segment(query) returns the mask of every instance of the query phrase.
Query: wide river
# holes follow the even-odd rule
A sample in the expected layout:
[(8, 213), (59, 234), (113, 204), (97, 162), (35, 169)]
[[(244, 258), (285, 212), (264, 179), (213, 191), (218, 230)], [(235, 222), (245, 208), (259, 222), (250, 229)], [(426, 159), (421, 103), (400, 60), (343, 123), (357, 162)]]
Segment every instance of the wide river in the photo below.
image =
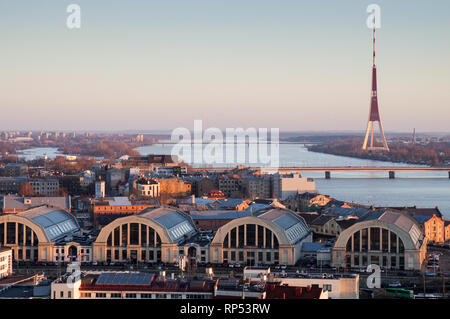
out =
[[(331, 172), (331, 179), (324, 179), (324, 172), (303, 172), (302, 177), (311, 177), (315, 179), (317, 188), (320, 193), (326, 194), (341, 200), (377, 206), (412, 206), (432, 208), (438, 206), (441, 212), (450, 220), (450, 180), (447, 172), (396, 172), (396, 179), (388, 179), (388, 172)], [(331, 166), (409, 166), (405, 164), (361, 159), (311, 152), (309, 152), (303, 144), (280, 144), (279, 155), (279, 166), (318, 166), (322, 167)], [(152, 154), (171, 154), (173, 145), (167, 144), (157, 144), (150, 146), (145, 146), (136, 149), (143, 155)], [(213, 164), (212, 166), (220, 167), (231, 166), (223, 164)]]
[[(431, 208), (437, 206), (446, 217), (450, 220), (450, 180), (447, 172), (396, 172), (396, 179), (388, 179), (387, 172), (331, 172), (331, 179), (325, 180), (323, 172), (304, 172), (301, 176), (314, 178), (319, 192), (346, 201), (377, 206), (414, 206)], [(279, 155), (279, 162), (280, 166), (367, 166), (407, 166), (407, 164), (394, 163), (360, 159), (319, 153), (309, 152), (303, 144), (280, 144)], [(150, 146), (145, 146), (136, 149), (143, 155), (152, 154), (171, 154), (173, 145), (167, 144), (157, 144)], [(45, 154), (49, 158), (53, 158), (59, 154), (55, 148), (35, 148), (21, 151), (27, 159), (41, 157)], [(224, 167), (231, 165), (217, 164), (212, 166)]]

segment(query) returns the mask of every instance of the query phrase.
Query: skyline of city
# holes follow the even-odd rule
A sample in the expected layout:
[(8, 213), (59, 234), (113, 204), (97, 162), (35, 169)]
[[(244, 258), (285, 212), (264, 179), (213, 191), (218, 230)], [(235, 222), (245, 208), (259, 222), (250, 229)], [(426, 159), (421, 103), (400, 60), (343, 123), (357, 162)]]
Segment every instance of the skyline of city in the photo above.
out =
[[(371, 53), (371, 32), (366, 25), (368, 1), (356, 4), (327, 2), (320, 5), (308, 2), (285, 1), (282, 6), (265, 1), (221, 4), (198, 1), (188, 4), (177, 2), (176, 11), (161, 3), (136, 1), (132, 7), (100, 1), (93, 3), (78, 1), (82, 11), (81, 30), (70, 30), (65, 26), (67, 1), (30, 3), (1, 1), (0, 10), (8, 13), (0, 23), (0, 32), (5, 44), (0, 82), (5, 92), (0, 98), (4, 111), (0, 124), (3, 130), (154, 130), (159, 131), (182, 127), (192, 128), (194, 119), (202, 119), (209, 127), (280, 127), (280, 131), (363, 131), (369, 105)], [(444, 41), (450, 29), (447, 17), (449, 2), (437, 1), (431, 5), (414, 1), (379, 2), (381, 9), (381, 27), (377, 32), (377, 64), (379, 76), (380, 107), (386, 132), (447, 132), (450, 114), (449, 69), (450, 44)], [(228, 110), (217, 117), (219, 110)], [(124, 119), (123, 110), (129, 114)]]
[[(450, 299), (450, 58), (450, 4), (449, 0), (345, 1), (326, 0), (132, 1), (80, 0), (0, 1), (0, 37), (2, 41), (0, 114), (0, 301), (18, 309), (14, 304), (25, 299), (51, 304), (49, 310), (66, 302), (107, 300), (109, 307), (132, 301), (170, 318), (251, 316), (266, 317), (298, 311), (299, 300), (354, 300), (354, 304), (386, 299), (443, 301)], [(324, 308), (314, 302), (315, 311)]]

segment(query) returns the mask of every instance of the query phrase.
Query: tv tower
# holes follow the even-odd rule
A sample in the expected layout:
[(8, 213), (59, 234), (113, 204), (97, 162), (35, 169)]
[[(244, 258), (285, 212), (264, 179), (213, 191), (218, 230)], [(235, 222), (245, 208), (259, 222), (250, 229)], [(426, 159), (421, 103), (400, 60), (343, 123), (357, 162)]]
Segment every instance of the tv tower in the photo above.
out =
[[(373, 40), (373, 56), (372, 79), (371, 104), (370, 108), (369, 117), (368, 121), (362, 150), (375, 151), (389, 151), (389, 149), (384, 133), (379, 112), (377, 94), (377, 84), (376, 69), (375, 38), (375, 34), (376, 26), (374, 17)], [(378, 122), (379, 129), (381, 137), (381, 146), (374, 146), (374, 130), (375, 122)], [(369, 138), (370, 134), (370, 142), (368, 146)]]

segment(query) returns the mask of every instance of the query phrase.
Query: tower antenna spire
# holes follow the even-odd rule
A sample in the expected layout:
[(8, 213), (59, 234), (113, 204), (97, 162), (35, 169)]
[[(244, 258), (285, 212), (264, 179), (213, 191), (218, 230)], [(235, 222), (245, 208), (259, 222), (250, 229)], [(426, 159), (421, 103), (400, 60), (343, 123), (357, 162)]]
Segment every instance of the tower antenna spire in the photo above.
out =
[[(365, 136), (362, 148), (362, 150), (375, 151), (390, 151), (384, 133), (379, 112), (378, 102), (377, 85), (376, 55), (375, 51), (376, 37), (376, 21), (374, 15), (373, 32), (373, 55), (372, 78), (371, 103), (370, 107), (369, 118), (367, 125)], [(382, 146), (374, 146), (374, 130), (375, 122), (378, 122), (378, 125), (381, 137)], [(369, 140), (369, 135), (370, 137), (370, 143)]]
[(376, 37), (376, 23), (375, 16), (374, 16), (373, 33), (373, 66), (377, 65), (376, 64), (376, 55), (375, 51)]

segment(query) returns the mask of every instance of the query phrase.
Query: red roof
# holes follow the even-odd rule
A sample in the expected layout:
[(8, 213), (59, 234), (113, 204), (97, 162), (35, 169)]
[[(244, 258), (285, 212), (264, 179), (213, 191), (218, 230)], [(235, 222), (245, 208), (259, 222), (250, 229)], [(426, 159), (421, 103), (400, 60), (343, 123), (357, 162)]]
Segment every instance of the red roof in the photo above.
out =
[(320, 299), (320, 297), (322, 292), (322, 288), (308, 286), (307, 287), (284, 286), (272, 284), (266, 284), (265, 290), (266, 292), (266, 299)]

